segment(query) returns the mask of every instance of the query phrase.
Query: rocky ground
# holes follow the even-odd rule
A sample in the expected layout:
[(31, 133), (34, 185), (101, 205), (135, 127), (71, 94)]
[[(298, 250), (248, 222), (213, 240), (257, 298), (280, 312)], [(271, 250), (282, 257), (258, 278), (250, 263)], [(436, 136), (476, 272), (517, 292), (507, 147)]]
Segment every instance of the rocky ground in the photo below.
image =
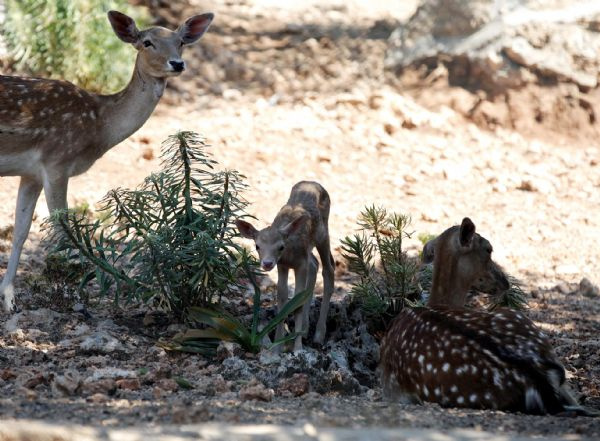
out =
[[(193, 130), (206, 135), (215, 157), (223, 167), (238, 169), (248, 177), (250, 210), (266, 225), (285, 201), (292, 185), (300, 179), (318, 179), (332, 195), (331, 233), (335, 257), (340, 263), (339, 240), (356, 229), (356, 216), (363, 206), (374, 203), (411, 215), (416, 233), (438, 233), (468, 215), (494, 246), (495, 260), (523, 281), (530, 298), (529, 316), (551, 336), (557, 352), (567, 367), (569, 383), (586, 404), (600, 409), (600, 298), (582, 282), (583, 277), (598, 285), (600, 258), (594, 241), (600, 230), (600, 148), (597, 123), (581, 117), (580, 111), (561, 105), (566, 92), (596, 109), (599, 104), (597, 89), (582, 91), (568, 82), (525, 85), (510, 95), (510, 108), (519, 110), (511, 120), (497, 99), (453, 83), (449, 64), (415, 65), (398, 72), (383, 69), (389, 36), (415, 5), (404, 1), (391, 13), (387, 2), (312, 2), (283, 8), (268, 0), (212, 3), (218, 19), (199, 46), (187, 54), (190, 69), (172, 82), (156, 112), (139, 132), (104, 156), (88, 173), (70, 182), (69, 204), (95, 203), (113, 186), (134, 186), (159, 165), (160, 142), (178, 129)], [(437, 428), (465, 427), (509, 434), (599, 437), (600, 421), (585, 418), (536, 417), (495, 412), (443, 409), (435, 405), (407, 406), (382, 400), (380, 390), (348, 349), (348, 342), (365, 337), (360, 332), (337, 336), (325, 352), (310, 350), (298, 355), (244, 354), (233, 348), (222, 348), (217, 363), (195, 356), (167, 353), (153, 344), (158, 338), (171, 336), (181, 327), (165, 323), (164, 316), (144, 325), (145, 310), (136, 306), (116, 311), (105, 300), (79, 313), (59, 306), (48, 309), (28, 280), (43, 269), (45, 254), (40, 244), (45, 205), (42, 198), (22, 261), (19, 285), (24, 311), (16, 315), (0, 314), (0, 414), (4, 418), (29, 418), (111, 426), (215, 421), (263, 423)], [(5, 269), (8, 256), (17, 179), (1, 178), (0, 203), (0, 268)], [(206, 1), (164, 2), (146, 1), (163, 24), (175, 24), (195, 10), (206, 10)], [(341, 263), (338, 269), (337, 310), (342, 312), (350, 278)], [(409, 249), (415, 253), (420, 243), (411, 239)]]

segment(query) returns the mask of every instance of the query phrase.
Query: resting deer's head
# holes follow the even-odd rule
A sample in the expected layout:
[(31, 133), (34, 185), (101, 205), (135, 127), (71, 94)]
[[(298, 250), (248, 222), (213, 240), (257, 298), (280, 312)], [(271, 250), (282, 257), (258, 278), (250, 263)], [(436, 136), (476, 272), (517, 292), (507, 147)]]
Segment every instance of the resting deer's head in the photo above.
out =
[(423, 252), (423, 259), (426, 263), (433, 262), (434, 267), (432, 289), (429, 304), (443, 304), (459, 307), (464, 306), (466, 294), (471, 286), (482, 287), (485, 292), (491, 293), (504, 291), (509, 288), (509, 283), (504, 273), (492, 259), (492, 246), (488, 240), (475, 232), (475, 224), (468, 218), (464, 218), (460, 226), (455, 226), (448, 229), (439, 236), (425, 244)]

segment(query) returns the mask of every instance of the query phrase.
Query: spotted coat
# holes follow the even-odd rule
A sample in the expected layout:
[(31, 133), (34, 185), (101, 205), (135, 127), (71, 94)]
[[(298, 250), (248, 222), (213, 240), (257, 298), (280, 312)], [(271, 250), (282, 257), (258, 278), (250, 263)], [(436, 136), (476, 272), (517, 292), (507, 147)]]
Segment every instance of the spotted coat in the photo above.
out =
[(494, 312), (475, 311), (437, 306), (433, 308), (404, 309), (393, 322), (382, 344), (381, 360), (384, 390), (390, 396), (399, 396), (410, 402), (436, 402), (443, 406), (494, 409), (540, 413), (558, 411), (562, 408), (557, 399), (558, 388), (565, 380), (564, 369), (553, 352), (548, 337), (520, 312), (505, 309)]

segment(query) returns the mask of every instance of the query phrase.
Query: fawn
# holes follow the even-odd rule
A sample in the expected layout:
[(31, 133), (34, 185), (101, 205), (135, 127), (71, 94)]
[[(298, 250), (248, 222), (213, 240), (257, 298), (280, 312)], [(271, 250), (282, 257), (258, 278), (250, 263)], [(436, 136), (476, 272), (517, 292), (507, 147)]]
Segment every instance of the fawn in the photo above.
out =
[[(334, 289), (334, 261), (330, 249), (330, 241), (328, 227), (328, 221), (330, 209), (330, 199), (326, 190), (316, 182), (301, 181), (294, 185), (287, 203), (281, 208), (271, 225), (259, 231), (248, 222), (237, 219), (236, 224), (242, 236), (254, 240), (262, 268), (268, 272), (277, 266), (278, 271), (277, 298), (279, 311), (288, 300), (288, 271), (293, 268), (295, 277), (295, 294), (307, 289), (314, 290), (319, 263), (312, 252), (313, 247), (317, 248), (323, 267), (322, 272), (324, 284), (324, 292), (315, 333), (313, 339), (316, 344), (323, 344), (325, 336), (330, 299)], [(308, 315), (311, 299), (295, 315), (295, 332), (299, 334), (294, 341), (294, 351), (302, 350), (302, 332), (308, 329)], [(284, 326), (282, 322), (276, 329), (276, 340), (284, 336)]]
[(404, 309), (395, 319), (387, 332), (381, 347), (382, 383), (387, 396), (396, 396), (407, 402), (433, 401), (444, 406), (517, 411), (537, 414), (556, 413), (568, 410), (587, 415), (596, 413), (579, 406), (566, 387), (564, 368), (554, 354), (548, 337), (520, 312), (504, 309), (492, 312), (469, 310), (464, 308), (467, 292), (473, 283), (483, 278), (503, 291), (509, 288), (507, 277), (491, 259), (492, 247), (489, 241), (475, 232), (475, 226), (469, 218), (465, 218), (461, 225), (449, 228), (437, 238), (424, 245), (424, 259), (433, 259), (433, 282), (427, 307)]
[(67, 208), (67, 190), (69, 178), (87, 171), (103, 154), (138, 130), (150, 116), (163, 93), (167, 78), (180, 75), (186, 66), (181, 57), (183, 47), (196, 41), (205, 33), (214, 17), (212, 13), (193, 16), (185, 21), (175, 32), (158, 26), (139, 31), (133, 19), (117, 11), (109, 11), (108, 18), (116, 35), (124, 42), (132, 44), (138, 52), (131, 80), (124, 90), (112, 95), (100, 95), (88, 92), (66, 81), (0, 76), (0, 176), (21, 176), (17, 199), (12, 249), (4, 279), (0, 285), (0, 295), (4, 300), (4, 307), (8, 312), (14, 305), (13, 283), (24, 242), (28, 235), (36, 202), (43, 187), (49, 211)]

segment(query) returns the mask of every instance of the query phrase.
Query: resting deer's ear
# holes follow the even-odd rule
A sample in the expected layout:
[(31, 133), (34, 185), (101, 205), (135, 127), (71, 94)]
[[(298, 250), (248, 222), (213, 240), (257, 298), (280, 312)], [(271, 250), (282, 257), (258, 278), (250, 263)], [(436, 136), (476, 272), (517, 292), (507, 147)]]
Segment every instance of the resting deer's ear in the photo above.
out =
[(435, 249), (437, 238), (436, 239), (432, 239), (430, 240), (424, 245), (422, 255), (422, 259), (423, 263), (432, 263), (434, 259), (435, 252)]
[(307, 216), (304, 215), (297, 218), (280, 228), (279, 227), (279, 232), (284, 236), (288, 236), (298, 231), (304, 224), (307, 220)]
[(177, 31), (180, 35), (184, 44), (190, 44), (196, 42), (207, 30), (214, 18), (213, 12), (200, 15), (196, 15), (186, 20), (185, 23), (180, 26)]
[(244, 237), (250, 239), (256, 239), (258, 232), (258, 231), (253, 225), (248, 222), (241, 220), (237, 219), (235, 223), (239, 231), (243, 238)]
[(134, 21), (131, 17), (117, 11), (112, 10), (108, 12), (108, 18), (115, 33), (122, 41), (134, 44), (139, 40), (140, 33)]
[(460, 228), (460, 242), (461, 246), (466, 247), (471, 245), (475, 232), (475, 225), (469, 217), (465, 217), (462, 222)]

